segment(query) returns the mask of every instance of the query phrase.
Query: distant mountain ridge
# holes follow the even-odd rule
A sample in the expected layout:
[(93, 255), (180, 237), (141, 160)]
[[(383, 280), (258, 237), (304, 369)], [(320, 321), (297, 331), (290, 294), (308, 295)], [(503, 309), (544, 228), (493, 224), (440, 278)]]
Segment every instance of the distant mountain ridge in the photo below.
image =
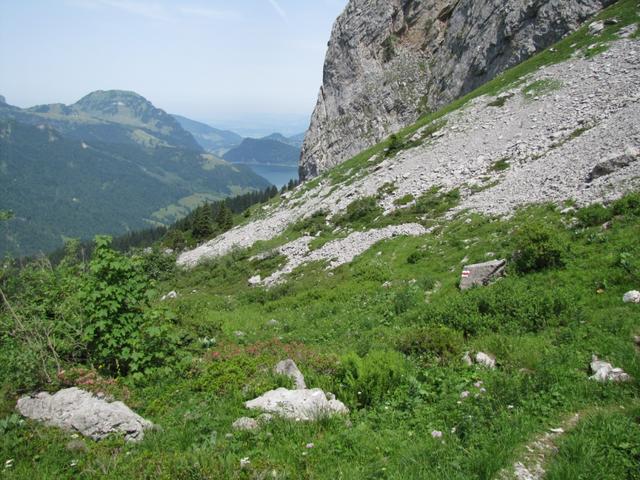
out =
[(279, 134), (273, 134), (267, 137), (258, 139), (250, 138), (245, 138), (240, 145), (223, 155), (223, 159), (235, 164), (260, 165), (296, 166), (300, 156), (300, 148), (290, 144), (288, 139)]
[(145, 147), (173, 147), (199, 151), (203, 150), (190, 133), (181, 127), (177, 120), (135, 92), (113, 90), (91, 92), (73, 105), (55, 104), (40, 105), (25, 109), (21, 109), (7, 104), (0, 104), (0, 119), (11, 119), (27, 124), (37, 126), (41, 124), (52, 126), (62, 134), (68, 137), (86, 141), (99, 141), (109, 143), (118, 143), (135, 144)]
[(88, 238), (98, 233), (117, 234), (151, 225), (171, 223), (206, 200), (217, 200), (233, 195), (266, 188), (270, 183), (243, 165), (232, 165), (212, 154), (206, 152), (176, 119), (134, 92), (118, 91), (96, 91), (71, 105), (56, 104), (42, 105), (23, 109), (0, 102), (0, 209), (12, 209), (16, 217), (0, 226), (0, 255), (8, 253), (20, 255), (55, 249), (68, 237)]
[(189, 132), (203, 149), (210, 153), (221, 156), (231, 149), (239, 145), (242, 141), (243, 137), (232, 131), (218, 129), (204, 123), (192, 120), (182, 116), (173, 114), (173, 116), (185, 130)]

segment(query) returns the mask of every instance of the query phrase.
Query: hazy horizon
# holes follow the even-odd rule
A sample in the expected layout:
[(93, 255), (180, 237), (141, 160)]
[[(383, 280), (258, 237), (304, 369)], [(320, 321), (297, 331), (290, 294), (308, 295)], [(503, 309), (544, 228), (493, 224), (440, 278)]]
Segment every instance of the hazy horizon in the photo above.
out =
[(348, 0), (318, 0), (301, 4), (292, 0), (246, 0), (232, 4), (220, 0), (176, 2), (164, 0), (35, 0), (3, 5), (0, 20), (0, 56), (4, 71), (0, 79), (0, 92), (10, 104), (23, 107), (52, 103), (72, 104), (92, 91), (118, 89), (135, 91), (163, 110), (245, 135), (263, 135), (277, 130), (286, 135), (306, 130), (322, 79), (322, 67), (332, 25)]

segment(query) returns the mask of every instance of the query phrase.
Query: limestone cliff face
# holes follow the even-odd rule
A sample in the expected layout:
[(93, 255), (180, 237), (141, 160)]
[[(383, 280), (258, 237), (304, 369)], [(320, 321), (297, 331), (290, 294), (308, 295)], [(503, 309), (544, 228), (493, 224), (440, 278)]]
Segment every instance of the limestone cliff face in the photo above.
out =
[(325, 62), (323, 83), (303, 147), (300, 163), (301, 178), (308, 179), (362, 151), (391, 133), (415, 121), (421, 114), (437, 109), (491, 79), (501, 72), (554, 43), (613, 0), (351, 0), (334, 25)]

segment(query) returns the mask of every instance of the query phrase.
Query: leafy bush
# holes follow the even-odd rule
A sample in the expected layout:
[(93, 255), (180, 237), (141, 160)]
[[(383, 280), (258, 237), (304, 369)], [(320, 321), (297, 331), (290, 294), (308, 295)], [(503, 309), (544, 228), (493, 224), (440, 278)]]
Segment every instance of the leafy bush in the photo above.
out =
[(462, 333), (443, 325), (432, 325), (409, 329), (399, 336), (396, 342), (396, 348), (403, 353), (408, 355), (427, 356), (435, 356), (442, 360), (447, 360), (459, 356), (463, 349), (463, 338)]
[(513, 255), (513, 261), (516, 271), (522, 274), (539, 271), (550, 268), (556, 268), (564, 266), (568, 245), (558, 234), (548, 227), (541, 224), (530, 224), (515, 233), (515, 252)]
[(91, 359), (102, 369), (115, 374), (141, 373), (153, 367), (162, 365), (174, 351), (177, 339), (171, 332), (168, 319), (163, 312), (150, 310), (148, 306), (147, 291), (150, 286), (150, 281), (144, 274), (142, 260), (137, 257), (127, 257), (110, 249), (111, 237), (98, 236), (95, 240), (96, 246), (89, 267), (89, 274), (81, 289), (81, 297), (87, 321), (84, 333)]
[(343, 357), (335, 375), (338, 385), (336, 392), (339, 398), (352, 408), (362, 408), (374, 405), (380, 402), (405, 382), (408, 371), (408, 365), (403, 355), (395, 351), (381, 351), (375, 350), (368, 353), (365, 357), (361, 357), (354, 353), (347, 355)]
[(604, 224), (612, 218), (613, 212), (600, 204), (594, 204), (579, 210), (576, 215), (581, 225), (587, 227), (595, 226)]

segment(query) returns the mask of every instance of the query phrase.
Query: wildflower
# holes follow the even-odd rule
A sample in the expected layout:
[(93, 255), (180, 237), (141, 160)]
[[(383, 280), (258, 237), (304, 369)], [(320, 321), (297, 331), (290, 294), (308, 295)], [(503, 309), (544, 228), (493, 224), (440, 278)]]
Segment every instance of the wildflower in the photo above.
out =
[(443, 434), (441, 431), (435, 430), (431, 432), (431, 436), (436, 439), (442, 438)]
[(507, 409), (511, 410), (515, 408), (514, 407), (513, 405), (509, 405), (508, 404)]
[(306, 446), (307, 449), (311, 449), (314, 448), (314, 443), (307, 443)]
[(248, 457), (245, 457), (240, 460), (240, 465), (241, 469), (245, 469), (249, 467), (250, 465), (250, 461)]
[(476, 388), (480, 388), (483, 384), (483, 382), (482, 381), (478, 381), (474, 383), (474, 385)]
[(70, 467), (76, 467), (78, 463), (77, 460), (72, 460), (70, 463)]
[(452, 427), (451, 429), (451, 433), (453, 434), (456, 433), (457, 430), (456, 427)]
[(464, 391), (460, 394), (460, 398), (464, 399), (467, 398), (470, 394), (470, 392), (468, 391)]
[(480, 388), (480, 392), (482, 393), (486, 393), (486, 389), (484, 388)]
[(5, 463), (5, 469), (8, 469), (13, 467), (14, 459), (7, 459)]

